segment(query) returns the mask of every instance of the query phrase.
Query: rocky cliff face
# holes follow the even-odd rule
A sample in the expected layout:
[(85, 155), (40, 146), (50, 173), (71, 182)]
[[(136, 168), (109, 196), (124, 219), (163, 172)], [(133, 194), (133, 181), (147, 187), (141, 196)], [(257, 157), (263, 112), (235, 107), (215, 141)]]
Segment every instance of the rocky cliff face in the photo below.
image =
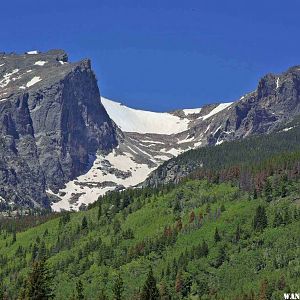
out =
[(44, 53), (31, 52), (23, 55), (1, 53), (0, 58), (0, 199), (2, 203), (16, 203), (39, 206), (49, 206), (49, 200), (45, 190), (49, 188), (54, 191), (64, 186), (64, 183), (75, 178), (89, 167), (90, 157), (98, 151), (106, 153), (112, 150), (117, 144), (115, 129), (113, 124), (101, 103), (96, 79), (89, 60), (84, 60), (78, 63), (69, 63), (65, 52), (58, 50), (54, 50)]

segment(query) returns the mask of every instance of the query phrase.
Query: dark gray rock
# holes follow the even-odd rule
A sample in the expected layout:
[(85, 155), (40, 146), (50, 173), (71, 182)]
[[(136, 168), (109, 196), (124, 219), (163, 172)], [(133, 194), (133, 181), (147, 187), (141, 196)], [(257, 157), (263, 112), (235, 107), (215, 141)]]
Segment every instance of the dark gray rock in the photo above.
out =
[(26, 204), (32, 206), (49, 207), (49, 201), (45, 191), (48, 187), (55, 191), (64, 186), (64, 183), (83, 173), (89, 165), (89, 155), (95, 155), (96, 151), (108, 152), (117, 145), (115, 129), (113, 124), (101, 103), (96, 79), (88, 59), (77, 63), (68, 63), (68, 58), (66, 52), (59, 50), (52, 50), (45, 53), (20, 55), (12, 54), (1, 54), (0, 60), (0, 196), (8, 202)]

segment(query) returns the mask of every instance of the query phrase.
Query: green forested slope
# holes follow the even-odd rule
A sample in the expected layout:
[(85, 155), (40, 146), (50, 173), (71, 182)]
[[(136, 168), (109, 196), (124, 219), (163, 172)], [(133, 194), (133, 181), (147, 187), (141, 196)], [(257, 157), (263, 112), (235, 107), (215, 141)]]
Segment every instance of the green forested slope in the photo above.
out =
[(210, 170), (220, 170), (237, 165), (242, 166), (251, 166), (254, 164), (258, 164), (268, 159), (273, 156), (280, 155), (283, 153), (300, 152), (300, 129), (299, 122), (300, 116), (292, 121), (284, 125), (275, 132), (269, 134), (252, 136), (244, 139), (230, 142), (226, 142), (217, 146), (207, 146), (185, 152), (180, 155), (165, 162), (154, 171), (145, 182), (144, 186), (157, 186), (161, 184), (165, 184), (171, 182), (176, 182), (194, 172)]
[(300, 184), (295, 180), (287, 182), (283, 193), (276, 192), (276, 180), (273, 176), (258, 198), (254, 195), (243, 192), (228, 183), (213, 184), (206, 181), (190, 180), (175, 186), (164, 187), (157, 189), (129, 190), (119, 194), (113, 193), (103, 198), (89, 211), (67, 214), (16, 234), (2, 230), (0, 237), (0, 272), (3, 284), (2, 290), (8, 299), (14, 299), (21, 293), (21, 298), (25, 297), (31, 278), (27, 279), (34, 261), (41, 261), (45, 256), (49, 272), (48, 277), (56, 299), (79, 299), (78, 292), (82, 292), (87, 299), (115, 299), (117, 276), (121, 276), (124, 289), (121, 299), (140, 299), (149, 269), (152, 268), (161, 299), (276, 299), (282, 297), (283, 291), (296, 291), (300, 284), (300, 217), (299, 200)]

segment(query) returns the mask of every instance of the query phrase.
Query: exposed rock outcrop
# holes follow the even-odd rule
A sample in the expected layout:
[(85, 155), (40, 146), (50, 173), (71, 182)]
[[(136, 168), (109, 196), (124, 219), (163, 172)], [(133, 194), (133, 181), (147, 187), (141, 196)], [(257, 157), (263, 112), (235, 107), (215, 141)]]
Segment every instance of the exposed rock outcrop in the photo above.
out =
[(87, 169), (89, 165), (89, 155), (94, 155), (98, 150), (106, 153), (112, 150), (117, 144), (114, 125), (100, 101), (100, 96), (96, 79), (89, 60), (84, 60), (77, 63), (69, 63), (66, 52), (59, 50), (53, 50), (45, 53), (32, 52), (23, 55), (9, 54), (1, 54), (0, 59), (0, 131), (1, 135), (0, 154), (0, 196), (8, 202), (21, 203), (38, 206), (49, 207), (49, 200), (45, 190), (49, 188), (55, 191), (64, 186), (65, 182), (73, 179)]

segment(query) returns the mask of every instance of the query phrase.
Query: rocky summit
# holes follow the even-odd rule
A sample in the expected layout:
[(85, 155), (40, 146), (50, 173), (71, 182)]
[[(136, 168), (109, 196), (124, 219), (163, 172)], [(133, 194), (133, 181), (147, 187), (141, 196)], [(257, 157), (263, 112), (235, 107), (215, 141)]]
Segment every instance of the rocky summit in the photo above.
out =
[(89, 167), (90, 157), (98, 151), (105, 153), (111, 151), (117, 144), (115, 129), (113, 124), (101, 103), (96, 77), (91, 68), (90, 60), (84, 60), (74, 63), (68, 62), (68, 55), (62, 50), (53, 50), (45, 53), (31, 51), (22, 55), (4, 53), (0, 53), (0, 197), (2, 209), (11, 204), (33, 207), (50, 207), (50, 200), (46, 192), (47, 188), (55, 191), (64, 186), (64, 183), (73, 179)]

